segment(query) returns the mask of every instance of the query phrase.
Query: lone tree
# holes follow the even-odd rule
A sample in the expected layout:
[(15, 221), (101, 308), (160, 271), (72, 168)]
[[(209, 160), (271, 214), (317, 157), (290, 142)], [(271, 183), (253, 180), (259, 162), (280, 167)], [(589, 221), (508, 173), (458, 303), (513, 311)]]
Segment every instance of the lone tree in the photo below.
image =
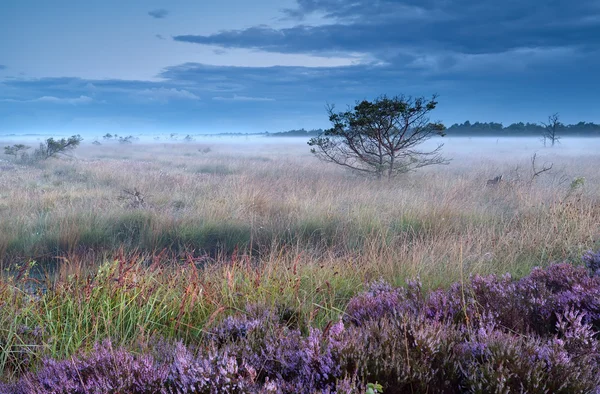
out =
[(552, 148), (556, 143), (560, 143), (560, 138), (557, 133), (560, 129), (565, 126), (560, 122), (558, 112), (549, 116), (547, 123), (542, 122), (543, 126), (545, 127), (542, 136), (545, 147), (548, 140)]
[(384, 95), (372, 102), (364, 100), (345, 112), (334, 112), (334, 106), (330, 105), (327, 109), (333, 127), (310, 139), (308, 143), (312, 148), (311, 152), (323, 161), (330, 162), (349, 168), (360, 173), (382, 179), (385, 175), (388, 179), (411, 170), (430, 165), (449, 163), (439, 154), (443, 144), (438, 144), (435, 149), (427, 151), (418, 150), (417, 146), (435, 136), (443, 136), (444, 125), (440, 123), (429, 123), (428, 114), (437, 107), (436, 95), (429, 99), (421, 97), (416, 98), (401, 96), (390, 98)]

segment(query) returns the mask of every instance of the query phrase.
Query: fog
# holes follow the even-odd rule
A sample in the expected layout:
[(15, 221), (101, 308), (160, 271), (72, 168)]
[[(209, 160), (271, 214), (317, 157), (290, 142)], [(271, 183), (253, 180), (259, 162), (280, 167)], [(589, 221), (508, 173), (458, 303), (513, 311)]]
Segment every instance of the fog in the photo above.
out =
[(434, 148), (437, 143), (444, 143), (443, 150), (445, 155), (454, 156), (452, 155), (467, 156), (475, 158), (484, 158), (488, 157), (498, 159), (507, 158), (505, 159), (516, 158), (535, 153), (552, 155), (556, 154), (561, 155), (589, 155), (598, 154), (598, 147), (600, 147), (600, 140), (593, 138), (580, 138), (574, 137), (561, 139), (560, 142), (553, 147), (549, 146), (545, 147), (541, 138), (533, 137), (506, 137), (502, 138), (486, 137), (445, 137), (441, 138), (431, 139), (422, 145), (423, 149)]
[[(563, 138), (553, 147), (544, 145), (540, 137), (436, 137), (422, 143), (417, 149), (424, 151), (433, 150), (439, 144), (443, 144), (442, 154), (449, 158), (493, 159), (495, 161), (506, 161), (530, 156), (535, 153), (541, 156), (586, 156), (599, 154), (600, 142), (597, 138), (589, 137), (575, 137)], [(299, 137), (276, 137), (261, 135), (192, 135), (192, 141), (184, 141), (185, 135), (172, 136), (168, 134), (160, 135), (142, 135), (134, 135), (131, 143), (121, 143), (117, 140), (106, 140), (101, 137), (85, 136), (81, 147), (89, 145), (95, 142), (107, 148), (134, 149), (143, 145), (202, 145), (221, 152), (235, 153), (266, 154), (306, 153), (310, 155), (310, 149), (307, 145), (309, 138)], [(15, 143), (25, 143), (34, 147), (39, 143), (50, 137), (58, 138), (67, 137), (66, 135), (52, 135), (20, 135), (0, 136), (0, 145), (9, 145)]]
[[(421, 144), (418, 149), (424, 151), (435, 149), (439, 144), (443, 144), (442, 152), (446, 156), (452, 157), (456, 156), (476, 158), (510, 159), (530, 156), (534, 153), (549, 155), (580, 155), (584, 156), (599, 154), (600, 139), (589, 137), (577, 137), (563, 138), (553, 147), (544, 145), (542, 139), (537, 137), (435, 137)], [(254, 153), (260, 153), (264, 151), (279, 151), (289, 149), (296, 152), (304, 150), (308, 153), (310, 149), (307, 144), (309, 138), (299, 137), (271, 137), (260, 135), (237, 136), (233, 135), (205, 135), (193, 136), (193, 141), (188, 142), (183, 140), (184, 135), (175, 141), (168, 136), (138, 136), (139, 140), (132, 143), (173, 144), (202, 144), (229, 151), (237, 149), (241, 152), (250, 151)], [(118, 142), (106, 142), (99, 140), (103, 144), (118, 144)]]

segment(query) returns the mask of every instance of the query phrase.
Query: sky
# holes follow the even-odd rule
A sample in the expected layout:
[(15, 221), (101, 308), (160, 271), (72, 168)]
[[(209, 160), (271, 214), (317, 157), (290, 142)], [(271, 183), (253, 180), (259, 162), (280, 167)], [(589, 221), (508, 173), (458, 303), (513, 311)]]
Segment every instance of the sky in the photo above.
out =
[(342, 111), (358, 100), (372, 100), (381, 95), (440, 96), (431, 119), (449, 125), (466, 121), (541, 122), (557, 111), (565, 123), (584, 121), (600, 123), (598, 91), (600, 79), (600, 2), (596, 0), (361, 0), (102, 0), (4, 0), (0, 1), (0, 135), (15, 133), (145, 133), (164, 132), (203, 133), (279, 131), (302, 128), (328, 128), (327, 105), (332, 104)]

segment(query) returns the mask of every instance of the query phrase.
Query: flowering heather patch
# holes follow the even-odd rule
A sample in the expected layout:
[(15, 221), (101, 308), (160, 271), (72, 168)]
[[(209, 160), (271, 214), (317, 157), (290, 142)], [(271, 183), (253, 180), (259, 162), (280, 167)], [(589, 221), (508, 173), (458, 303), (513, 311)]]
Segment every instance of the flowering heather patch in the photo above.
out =
[(109, 341), (96, 345), (90, 354), (62, 361), (46, 360), (38, 372), (26, 375), (14, 388), (13, 392), (18, 394), (67, 393), (99, 393), (117, 392), (140, 393), (153, 392), (160, 388), (167, 375), (167, 371), (164, 366), (157, 365), (152, 357), (144, 355), (140, 357), (122, 349), (114, 349)]
[(61, 361), (46, 360), (37, 371), (26, 374), (13, 386), (0, 386), (0, 393), (270, 393), (364, 393), (369, 384), (381, 384), (385, 393), (481, 393), (496, 392), (563, 393), (590, 393), (600, 389), (600, 344), (597, 332), (600, 325), (600, 278), (581, 268), (565, 264), (557, 264), (545, 269), (535, 269), (528, 277), (513, 281), (509, 276), (474, 276), (467, 281), (426, 295), (417, 281), (410, 282), (405, 288), (394, 288), (381, 281), (373, 283), (368, 289), (351, 300), (342, 319), (321, 329), (310, 328), (304, 333), (289, 324), (275, 311), (265, 307), (252, 306), (242, 313), (226, 318), (195, 346), (157, 343), (151, 353), (137, 354), (125, 349), (115, 349), (108, 341), (97, 345), (92, 352)]

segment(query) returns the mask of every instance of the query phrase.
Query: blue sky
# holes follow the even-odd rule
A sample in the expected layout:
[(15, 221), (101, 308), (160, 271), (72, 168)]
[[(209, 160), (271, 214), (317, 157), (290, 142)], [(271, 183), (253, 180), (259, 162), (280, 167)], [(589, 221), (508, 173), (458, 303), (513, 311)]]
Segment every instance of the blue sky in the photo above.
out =
[(382, 94), (439, 95), (439, 105), (431, 117), (448, 124), (465, 121), (541, 122), (551, 113), (560, 112), (563, 122), (572, 123), (582, 120), (600, 122), (598, 91), (600, 76), (600, 3), (596, 0), (555, 0), (543, 2), (531, 0), (234, 0), (207, 1), (193, 0), (116, 0), (92, 1), (70, 0), (2, 0), (0, 10), (0, 133), (42, 132), (46, 133), (153, 132), (256, 132), (328, 126), (325, 105), (331, 103), (342, 109), (358, 100), (374, 98)]

